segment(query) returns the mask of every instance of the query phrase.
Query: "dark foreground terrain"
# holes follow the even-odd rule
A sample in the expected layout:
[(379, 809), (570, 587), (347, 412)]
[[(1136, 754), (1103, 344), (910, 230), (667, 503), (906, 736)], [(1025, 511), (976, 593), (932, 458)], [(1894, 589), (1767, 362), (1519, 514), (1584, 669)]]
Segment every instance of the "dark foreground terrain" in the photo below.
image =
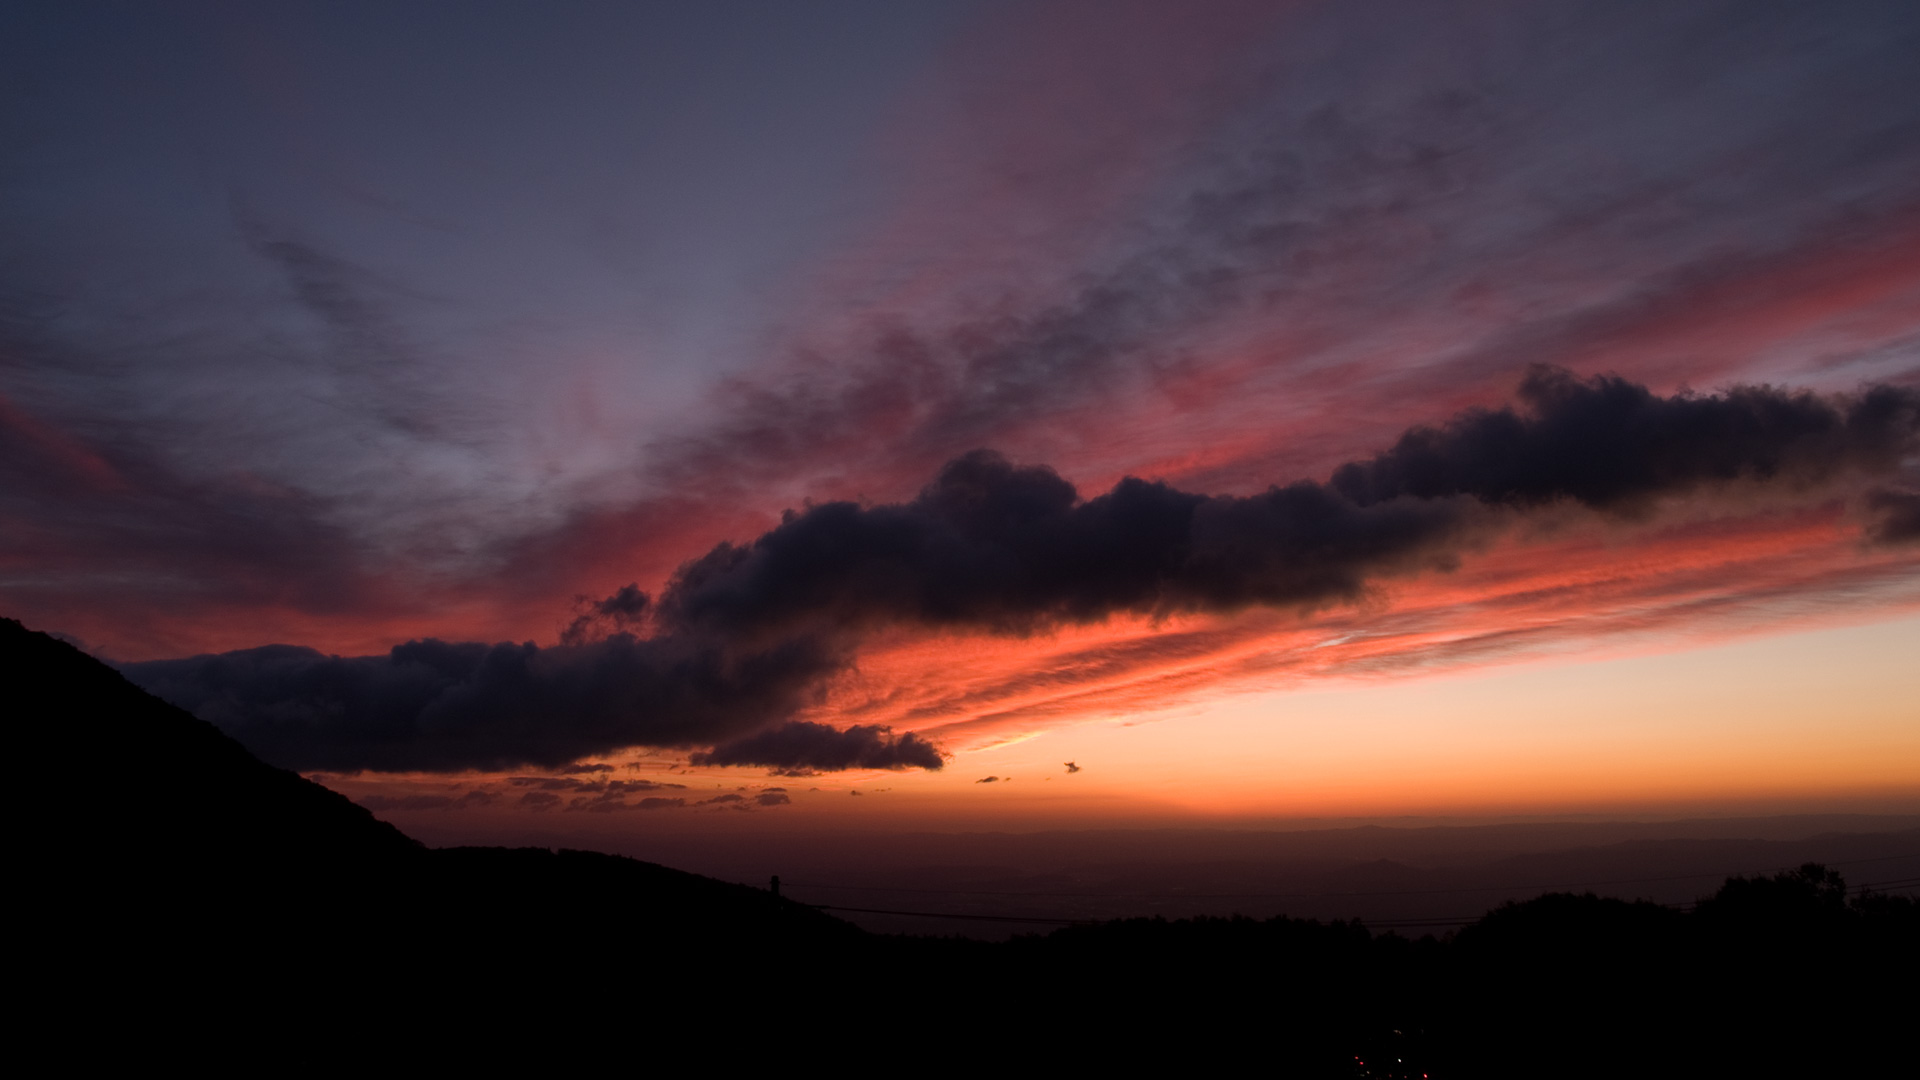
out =
[(1910, 898), (1856, 892), (1817, 864), (1774, 876), (1735, 878), (1687, 909), (1561, 893), (1499, 908), (1445, 940), (1372, 933), (1358, 922), (1225, 918), (1108, 920), (1002, 942), (874, 935), (771, 893), (614, 856), (540, 849), (427, 849), (333, 792), (259, 761), (208, 725), (143, 693), (105, 666), (58, 641), (0, 620), (0, 674), (19, 709), (9, 711), (19, 761), (32, 776), (17, 828), (30, 853), (9, 969), (29, 992), (13, 1028), (64, 1072), (147, 1062), (282, 1071), (393, 1068), (571, 1069), (697, 1067), (726, 1073), (831, 1069), (872, 1073), (1111, 1068), (1319, 1076), (1544, 1077), (1569, 1076), (1912, 1076), (1920, 915)]

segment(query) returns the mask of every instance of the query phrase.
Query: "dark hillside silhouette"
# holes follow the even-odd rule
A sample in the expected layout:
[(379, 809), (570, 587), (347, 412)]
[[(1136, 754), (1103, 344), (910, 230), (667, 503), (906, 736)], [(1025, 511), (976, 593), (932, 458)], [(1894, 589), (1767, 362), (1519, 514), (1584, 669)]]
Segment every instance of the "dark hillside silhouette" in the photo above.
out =
[(1824, 866), (1730, 880), (1691, 910), (1562, 892), (1502, 906), (1446, 940), (1373, 933), (1359, 921), (1229, 918), (1108, 920), (1002, 941), (872, 935), (776, 894), (616, 856), (540, 849), (424, 848), (331, 791), (261, 762), (206, 724), (135, 689), (112, 670), (57, 640), (0, 620), (0, 656), (18, 754), (36, 780), (21, 828), (35, 857), (15, 888), (26, 896), (18, 970), (31, 998), (20, 1028), (77, 1061), (210, 1063), (226, 1059), (276, 1071), (377, 1061), (421, 1068), (597, 1065), (718, 1055), (726, 1068), (837, 1060), (851, 1051), (876, 1068), (954, 1071), (981, 1066), (1267, 1071), (1305, 1077), (1458, 1077), (1898, 1075), (1917, 1003), (1911, 975), (1920, 961), (1920, 910), (1905, 896), (1857, 895)]
[[(702, 995), (753, 983), (752, 969), (784, 954), (831, 955), (865, 935), (845, 922), (766, 892), (616, 856), (544, 849), (427, 849), (335, 792), (261, 761), (212, 726), (137, 689), (112, 669), (55, 638), (0, 619), (0, 676), (13, 702), (14, 760), (32, 763), (27, 841), (36, 857), (19, 885), (31, 912), (23, 924), (37, 1007), (51, 1025), (91, 1025), (106, 1017), (126, 1028), (90, 1053), (219, 1056), (272, 1046), (276, 1061), (316, 1061), (408, 1048), (440, 1059), (516, 1057), (529, 1049), (516, 1040), (578, 1034), (644, 1002), (660, 1020), (687, 1013)], [(514, 1027), (497, 1026), (510, 1004)]]
[[(72, 839), (120, 852), (123, 859), (153, 855), (218, 865), (235, 859), (303, 866), (309, 871), (337, 865), (378, 863), (414, 854), (421, 846), (338, 794), (286, 770), (270, 767), (211, 725), (140, 690), (111, 669), (60, 640), (24, 629), (16, 620), (0, 619), (0, 670), (14, 704), (10, 726), (19, 759), (45, 764), (50, 811), (57, 806)], [(55, 788), (67, 788), (67, 798), (56, 797)]]

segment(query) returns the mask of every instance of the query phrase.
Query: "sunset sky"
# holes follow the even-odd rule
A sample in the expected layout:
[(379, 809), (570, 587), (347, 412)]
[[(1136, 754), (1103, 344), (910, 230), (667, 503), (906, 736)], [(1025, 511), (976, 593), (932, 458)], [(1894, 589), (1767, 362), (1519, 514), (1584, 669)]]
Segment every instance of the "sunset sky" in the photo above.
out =
[(1902, 1), (1688, 3), (860, 2), (823, 3), (6, 4), (0, 24), (0, 614), (78, 642), (150, 689), (407, 828), (473, 838), (765, 827), (985, 827), (1431, 816), (1920, 810), (1920, 5)]

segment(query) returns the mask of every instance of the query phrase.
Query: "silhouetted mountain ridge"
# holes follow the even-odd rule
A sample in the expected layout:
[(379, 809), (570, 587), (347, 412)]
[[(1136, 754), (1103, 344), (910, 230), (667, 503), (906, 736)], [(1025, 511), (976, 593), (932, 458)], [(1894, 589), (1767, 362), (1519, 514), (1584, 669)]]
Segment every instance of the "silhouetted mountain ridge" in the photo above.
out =
[[(65, 643), (2, 621), (0, 651), (29, 754), (51, 763), (42, 804), (73, 809), (43, 815), (35, 840), (54, 856), (30, 868), (25, 931), (37, 947), (21, 974), (35, 991), (26, 1029), (112, 1061), (239, 1059), (251, 1067), (339, 1066), (376, 1060), (424, 1068), (613, 1064), (630, 1060), (635, 1038), (756, 1060), (795, 1049), (920, 1062), (947, 1050), (958, 1068), (988, 1054), (1048, 1067), (1242, 1069), (1250, 1062), (1297, 1076), (1495, 1077), (1748, 1074), (1821, 1075), (1884, 1068), (1914, 1010), (1910, 975), (1920, 957), (1920, 916), (1907, 898), (1851, 895), (1839, 875), (1821, 867), (1728, 881), (1693, 910), (1562, 892), (1501, 906), (1449, 939), (1371, 933), (1361, 922), (1227, 917), (1113, 919), (1005, 941), (879, 937), (767, 892), (617, 856), (542, 849), (424, 848), (331, 791), (261, 762), (209, 726), (147, 695)], [(1342, 871), (1353, 885), (1446, 875), (1447, 867), (1412, 868), (1379, 851)], [(50, 802), (85, 788), (111, 797)], [(1522, 858), (1514, 871), (1551, 869)], [(1042, 1046), (1036, 1030), (1064, 1033)]]
[(116, 797), (59, 801), (74, 815), (72, 840), (113, 849), (122, 858), (160, 858), (217, 864), (226, 860), (275, 861), (306, 866), (377, 863), (414, 854), (422, 846), (341, 795), (289, 771), (268, 765), (211, 725), (144, 692), (107, 665), (48, 635), (29, 631), (12, 619), (0, 619), (0, 657), (7, 685), (24, 705), (12, 724), (28, 761), (60, 763), (51, 783)]
[[(516, 1020), (551, 1036), (611, 1021), (609, 988), (626, 985), (590, 964), (597, 952), (620, 957), (644, 948), (643, 970), (666, 969), (690, 995), (716, 992), (744, 965), (787, 951), (829, 952), (864, 933), (823, 913), (755, 889), (620, 857), (590, 852), (492, 848), (428, 849), (344, 797), (289, 771), (266, 765), (214, 727), (137, 689), (114, 670), (55, 638), (0, 619), (0, 676), (22, 706), (13, 716), (25, 760), (52, 764), (35, 772), (35, 804), (56, 808), (39, 819), (28, 841), (41, 856), (27, 876), (28, 915), (22, 922), (45, 943), (24, 969), (54, 1019), (94, 1024), (103, 1016), (140, 1033), (115, 1037), (144, 1054), (272, 1053), (279, 1061), (315, 1064), (457, 1036), (432, 1050), (437, 1060), (517, 1057), (525, 1047), (496, 1045), (500, 989), (572, 979), (586, 998), (521, 1000)], [(421, 979), (443, 991), (410, 996), (398, 1011), (377, 1006), (385, 995)]]
[(170, 894), (210, 892), (293, 873), (315, 888), (326, 874), (380, 874), (417, 883), (427, 874), (445, 874), (471, 886), (483, 867), (499, 867), (502, 874), (564, 871), (576, 877), (589, 862), (629, 884), (698, 895), (688, 906), (713, 908), (722, 896), (758, 910), (767, 906), (764, 892), (617, 856), (535, 849), (446, 849), (432, 852), (352, 801), (289, 770), (268, 765), (211, 725), (141, 690), (105, 664), (46, 634), (29, 631), (16, 621), (0, 618), (0, 653), (8, 685), (29, 704), (14, 724), (30, 738), (28, 759), (64, 763), (61, 778), (123, 797), (81, 802), (72, 819), (59, 819), (62, 847), (90, 846), (108, 852), (117, 863), (165, 864)]

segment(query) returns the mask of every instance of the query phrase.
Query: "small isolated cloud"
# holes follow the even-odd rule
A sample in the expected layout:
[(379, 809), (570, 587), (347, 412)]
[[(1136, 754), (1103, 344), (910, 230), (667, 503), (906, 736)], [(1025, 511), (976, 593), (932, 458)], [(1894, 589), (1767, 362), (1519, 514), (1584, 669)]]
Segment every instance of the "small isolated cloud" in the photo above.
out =
[(1081, 767), (1074, 762), (1070, 761), (1064, 763), (1067, 773), (1072, 774), (1081, 771)]
[(976, 780), (975, 783), (982, 784), (1000, 782), (1001, 778), (995, 775), (989, 775), (989, 776)]
[(657, 782), (644, 780), (623, 781), (617, 780), (584, 780), (567, 777), (513, 776), (506, 779), (509, 785), (543, 791), (558, 791), (605, 796), (622, 796), (626, 794), (685, 788), (683, 784)]
[(854, 769), (942, 769), (945, 760), (939, 749), (913, 732), (895, 736), (889, 727), (877, 725), (856, 725), (843, 730), (828, 725), (796, 720), (692, 756), (694, 765), (713, 766), (752, 765), (770, 767), (779, 773), (793, 774)]
[(577, 789), (579, 782), (571, 779), (560, 777), (514, 776), (506, 778), (508, 784), (518, 787), (530, 787), (540, 791), (572, 791)]
[(682, 797), (646, 797), (635, 803), (627, 803), (622, 792), (610, 792), (591, 797), (583, 796), (572, 799), (565, 808), (569, 812), (613, 813), (634, 810), (654, 810), (678, 808), (686, 805), (687, 800)]
[(864, 793), (856, 789), (851, 789), (853, 790), (849, 790), (849, 794), (853, 796), (860, 796)]
[(701, 800), (695, 805), (726, 804), (736, 804), (745, 802), (744, 796), (734, 793), (727, 793), (707, 799)]
[(684, 784), (640, 780), (628, 781), (606, 781), (608, 792), (633, 793), (677, 789), (686, 789)]
[(543, 791), (529, 791), (524, 793), (519, 801), (520, 805), (536, 812), (549, 810), (560, 803), (560, 797), (549, 792)]
[(756, 804), (762, 807), (768, 807), (791, 804), (790, 796), (779, 791), (767, 791), (756, 796), (755, 800)]

